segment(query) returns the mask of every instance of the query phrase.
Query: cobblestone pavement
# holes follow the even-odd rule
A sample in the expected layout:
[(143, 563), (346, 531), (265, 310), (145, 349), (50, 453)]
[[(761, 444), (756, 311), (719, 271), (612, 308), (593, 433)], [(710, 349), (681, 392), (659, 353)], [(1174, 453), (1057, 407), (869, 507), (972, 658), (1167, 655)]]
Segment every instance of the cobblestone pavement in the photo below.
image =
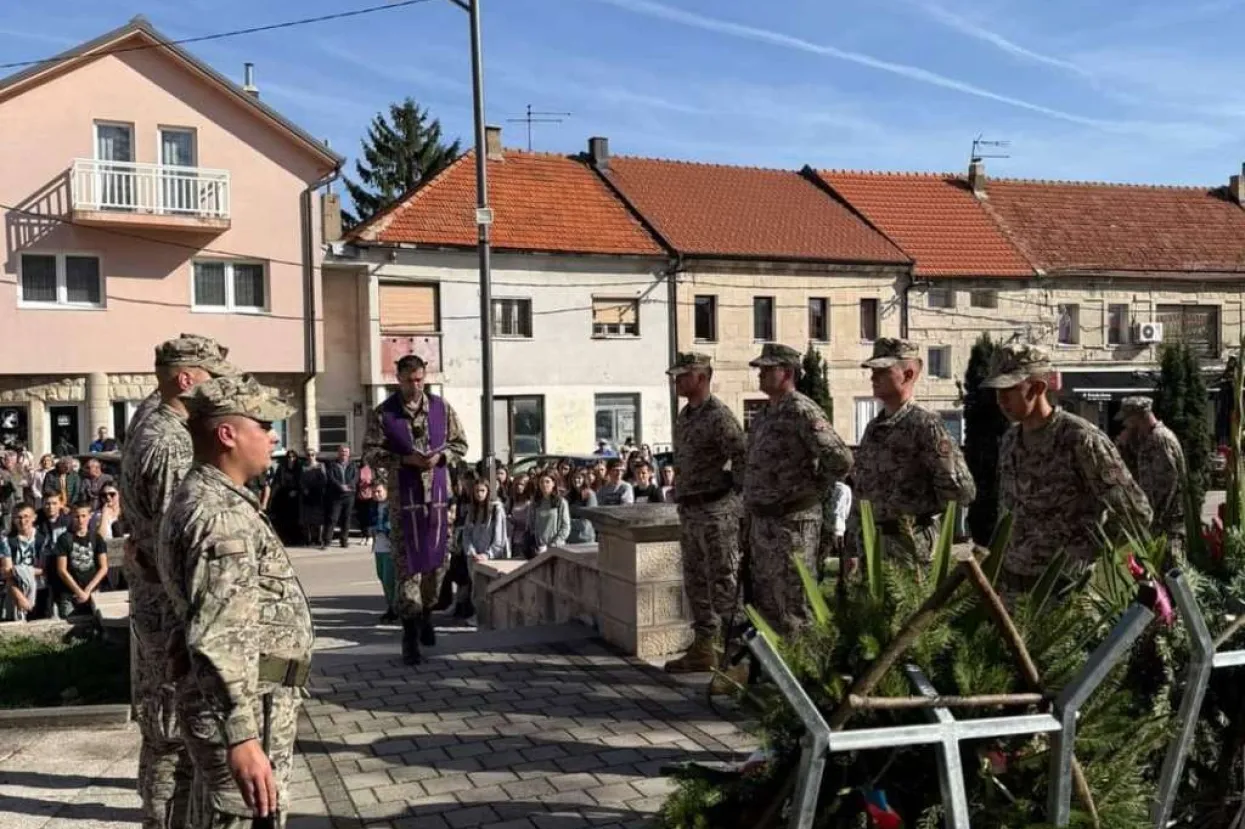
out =
[[(398, 664), (396, 642), (391, 656), (374, 655), (353, 663), (345, 653), (319, 669), (313, 698), (307, 703), (300, 743), (330, 818), (324, 826), (380, 826), (408, 829), (479, 827), (486, 829), (568, 829), (585, 826), (648, 827), (672, 786), (659, 770), (671, 761), (729, 759), (752, 747), (751, 739), (704, 707), (703, 684), (682, 686), (643, 662), (621, 658), (574, 630), (458, 634), (451, 653), (433, 655), (416, 670)], [(296, 802), (294, 813), (312, 813), (315, 804)]]

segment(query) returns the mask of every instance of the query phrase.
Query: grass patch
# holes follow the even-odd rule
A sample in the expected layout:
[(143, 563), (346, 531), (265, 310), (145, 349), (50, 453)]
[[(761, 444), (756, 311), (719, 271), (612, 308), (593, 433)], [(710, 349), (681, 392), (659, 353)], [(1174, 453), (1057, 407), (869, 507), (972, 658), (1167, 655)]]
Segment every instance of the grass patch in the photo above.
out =
[(50, 642), (15, 636), (0, 639), (0, 708), (49, 707), (130, 702), (129, 647), (94, 638), (67, 642)]

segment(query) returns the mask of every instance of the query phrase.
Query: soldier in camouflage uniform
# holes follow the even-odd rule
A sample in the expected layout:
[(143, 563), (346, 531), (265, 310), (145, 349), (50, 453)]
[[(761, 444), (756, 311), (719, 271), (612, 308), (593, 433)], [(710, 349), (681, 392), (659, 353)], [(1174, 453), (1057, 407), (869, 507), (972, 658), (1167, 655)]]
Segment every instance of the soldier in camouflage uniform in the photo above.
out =
[(1043, 349), (1025, 343), (1008, 343), (997, 350), (983, 388), (996, 389), (1000, 408), (1013, 425), (1001, 440), (999, 468), (1000, 506), (1013, 514), (1012, 538), (1003, 565), (1004, 587), (1011, 593), (1028, 590), (1035, 584), (1052, 558), (1062, 549), (1073, 567), (1082, 569), (1094, 561), (1099, 545), (1098, 529), (1105, 521), (1107, 534), (1114, 536), (1130, 521), (1145, 527), (1151, 520), (1150, 505), (1109, 438), (1088, 421), (1052, 406), (1046, 395), (1054, 367)]
[[(975, 483), (959, 448), (947, 432), (940, 416), (918, 406), (914, 400), (915, 389), (922, 367), (917, 345), (891, 337), (876, 340), (872, 357), (861, 366), (870, 370), (874, 395), (885, 408), (868, 424), (856, 452), (853, 473), (855, 502), (870, 501), (890, 561), (912, 564), (929, 562), (934, 541), (936, 523), (951, 501), (966, 506), (976, 497)], [(859, 507), (854, 513), (855, 537), (859, 536)]]
[(416, 355), (407, 355), (397, 362), (398, 391), (374, 410), (364, 441), (364, 460), (387, 484), (392, 552), (397, 574), (397, 611), (403, 623), (403, 662), (411, 666), (421, 662), (420, 645), (435, 645), (435, 631), (430, 617), (438, 596), (438, 582), (444, 571), (451, 524), (447, 513), (452, 497), (449, 469), (460, 463), (467, 450), (467, 441), (455, 411), (444, 399), (424, 392), (425, 362)]
[(157, 406), (140, 418), (136, 415), (123, 450), (120, 490), (130, 531), (125, 566), (129, 590), (131, 635), (136, 643), (131, 666), (132, 689), (142, 740), (139, 762), (138, 787), (142, 803), (144, 829), (178, 829), (185, 825), (191, 789), (191, 766), (176, 724), (173, 685), (168, 674), (168, 638), (173, 624), (172, 607), (161, 583), (156, 550), (160, 522), (172, 494), (192, 464), (193, 450), (186, 426), (186, 408), (177, 396), (203, 381), (237, 372), (224, 359), (226, 350), (210, 339), (185, 334), (156, 347), (155, 370), (158, 379)]
[(749, 565), (753, 605), (782, 634), (801, 624), (806, 616), (804, 589), (793, 563), (793, 556), (815, 573), (822, 518), (822, 499), (835, 481), (845, 476), (852, 468), (852, 455), (817, 404), (794, 388), (802, 356), (789, 346), (766, 343), (760, 356), (749, 364), (760, 370), (760, 387), (770, 400), (750, 429), (743, 487), (744, 506), (750, 516)]
[(665, 670), (672, 673), (707, 672), (718, 666), (723, 620), (733, 615), (738, 590), (740, 504), (736, 490), (742, 485), (747, 442), (741, 426), (730, 409), (711, 393), (712, 368), (709, 356), (687, 352), (679, 355), (668, 373), (675, 383), (678, 394), (688, 401), (677, 417), (674, 430), (674, 463), (678, 475), (675, 492), (681, 527), (680, 541), (685, 589), (691, 607), (694, 640), (686, 654), (665, 664)]
[(177, 616), (177, 631), (184, 645), (178, 652), (178, 713), (195, 772), (196, 788), (192, 816), (195, 829), (251, 829), (253, 818), (276, 815), (275, 826), (282, 827), (289, 804), (287, 782), (292, 764), (298, 711), (309, 674), (314, 635), (309, 605), (290, 559), (246, 482), (265, 471), (277, 439), (270, 425), (289, 416), (291, 409), (249, 375), (220, 378), (201, 383), (181, 398), (187, 407), (196, 460), (171, 498), (161, 525), (159, 552), (162, 577)]
[(1173, 432), (1153, 414), (1153, 402), (1150, 398), (1139, 396), (1123, 399), (1117, 418), (1125, 423), (1125, 430), (1117, 441), (1123, 459), (1145, 494), (1153, 512), (1152, 533), (1166, 535), (1176, 552), (1182, 551), (1185, 533), (1183, 488), (1186, 474), (1186, 462), (1180, 442)]
[[(163, 402), (163, 396), (159, 387), (158, 387), (139, 403), (126, 427), (122, 442), (129, 441), (147, 415), (156, 410)], [(177, 339), (184, 340), (195, 340), (207, 342), (215, 342), (208, 338), (200, 335), (188, 333), (181, 333)], [(217, 344), (219, 359), (223, 361), (227, 358), (228, 348)]]

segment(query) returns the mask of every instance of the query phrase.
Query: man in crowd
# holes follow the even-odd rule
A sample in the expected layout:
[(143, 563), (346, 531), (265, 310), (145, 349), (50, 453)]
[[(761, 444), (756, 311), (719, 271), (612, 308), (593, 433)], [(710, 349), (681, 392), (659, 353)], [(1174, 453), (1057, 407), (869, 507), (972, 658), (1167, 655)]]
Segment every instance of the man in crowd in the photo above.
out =
[(106, 485), (116, 485), (113, 477), (103, 472), (99, 458), (88, 458), (83, 465), (80, 477), (80, 499), (89, 501), (93, 509), (98, 509), (102, 504), (101, 493)]
[(191, 793), (192, 768), (175, 719), (174, 686), (169, 672), (170, 638), (175, 628), (175, 613), (162, 584), (157, 546), (160, 524), (172, 496), (193, 462), (193, 445), (186, 427), (187, 409), (180, 395), (213, 377), (237, 373), (224, 359), (225, 349), (208, 338), (183, 335), (155, 347), (155, 368), (161, 404), (145, 415), (130, 434), (123, 451), (120, 489), (126, 517), (131, 531), (127, 547), (126, 575), (129, 587), (131, 634), (137, 645), (131, 667), (131, 679), (141, 737), (138, 777), (144, 829), (169, 829), (185, 824)]
[(58, 458), (55, 469), (44, 477), (43, 488), (43, 494), (45, 498), (53, 494), (59, 495), (62, 505), (66, 508), (78, 501), (80, 496), (81, 482), (79, 474), (73, 470), (73, 457), (63, 456)]
[(625, 466), (621, 459), (614, 458), (607, 462), (606, 471), (607, 481), (597, 492), (598, 506), (616, 506), (632, 504), (635, 502), (634, 491), (632, 485), (624, 480)]
[(196, 785), (194, 814), (197, 829), (250, 829), (255, 818), (275, 817), (271, 825), (280, 827), (289, 804), (287, 784), (293, 760), (299, 708), (309, 673), (314, 635), (309, 605), (290, 560), (246, 482), (266, 471), (277, 439), (271, 423), (287, 418), (293, 410), (249, 375), (216, 378), (200, 383), (183, 396), (196, 460), (170, 499), (162, 522), (158, 550), (164, 583), (177, 616), (177, 632), (184, 644), (179, 650), (178, 714), (195, 772)]
[(2, 451), (0, 455), (0, 537), (7, 536), (11, 528), (15, 510), (24, 497), (25, 493), (25, 484), (24, 477), (17, 465), (17, 458), (15, 453), (11, 451)]
[(856, 501), (870, 501), (890, 561), (915, 566), (929, 561), (934, 542), (936, 522), (949, 503), (970, 504), (976, 495), (975, 483), (959, 447), (951, 438), (938, 415), (918, 406), (914, 400), (916, 384), (923, 367), (916, 344), (894, 338), (879, 338), (874, 345), (872, 357), (861, 366), (870, 370), (873, 394), (884, 406), (867, 426), (856, 452), (853, 474)]
[(674, 463), (679, 476), (675, 494), (678, 505), (684, 583), (692, 615), (693, 641), (685, 655), (666, 662), (665, 671), (672, 673), (706, 672), (719, 666), (724, 623), (734, 614), (739, 570), (739, 536), (740, 502), (737, 494), (742, 484), (747, 447), (743, 430), (731, 410), (710, 392), (713, 372), (710, 358), (705, 354), (681, 353), (668, 372), (679, 395), (688, 401), (677, 417), (674, 430)]
[(1177, 552), (1182, 551), (1185, 533), (1183, 485), (1186, 473), (1186, 461), (1178, 437), (1153, 414), (1153, 402), (1149, 397), (1139, 396), (1123, 399), (1118, 417), (1126, 427), (1117, 440), (1122, 457), (1145, 494), (1153, 513), (1152, 530), (1155, 534), (1165, 534)]
[(663, 499), (660, 487), (654, 481), (652, 465), (648, 461), (640, 460), (634, 466), (635, 481), (632, 487), (634, 503), (661, 503)]
[(793, 557), (803, 562), (810, 572), (815, 574), (822, 519), (822, 501), (836, 480), (842, 479), (852, 468), (852, 454), (816, 403), (795, 389), (802, 355), (786, 345), (766, 343), (760, 356), (749, 364), (759, 370), (759, 385), (770, 401), (752, 426), (749, 436), (743, 488), (744, 505), (750, 516), (749, 566), (753, 605), (783, 635), (802, 624), (806, 614), (803, 584), (793, 563)]
[(336, 459), (326, 467), (327, 482), (324, 527), (321, 549), (332, 543), (333, 532), (335, 527), (341, 532), (340, 544), (342, 548), (347, 548), (351, 515), (354, 507), (354, 497), (359, 478), (359, 467), (350, 460), (351, 450), (349, 446), (344, 444), (338, 447)]
[(1074, 570), (1092, 563), (1099, 546), (1098, 528), (1105, 519), (1108, 535), (1114, 537), (1131, 522), (1145, 527), (1151, 520), (1151, 507), (1109, 438), (1088, 421), (1052, 406), (1047, 395), (1055, 371), (1045, 350), (1026, 343), (1007, 343), (998, 349), (982, 388), (995, 389), (1001, 410), (1013, 424), (1002, 439), (999, 463), (1000, 506), (1013, 514), (1012, 538), (1003, 565), (1003, 586), (1011, 594), (1031, 590), (1057, 552), (1063, 550)]
[(415, 665), (421, 663), (420, 646), (435, 645), (435, 631), (430, 617), (438, 594), (438, 583), (445, 561), (450, 529), (448, 510), (453, 494), (448, 469), (459, 464), (467, 450), (467, 441), (455, 411), (443, 398), (424, 392), (426, 365), (420, 357), (410, 354), (397, 361), (398, 390), (375, 409), (364, 442), (364, 460), (388, 485), (391, 547), (398, 578), (397, 609), (403, 625), (402, 651), (404, 664)]
[(102, 426), (97, 429), (97, 437), (89, 446), (88, 451), (93, 453), (110, 452), (117, 450), (117, 442), (109, 437), (107, 427)]

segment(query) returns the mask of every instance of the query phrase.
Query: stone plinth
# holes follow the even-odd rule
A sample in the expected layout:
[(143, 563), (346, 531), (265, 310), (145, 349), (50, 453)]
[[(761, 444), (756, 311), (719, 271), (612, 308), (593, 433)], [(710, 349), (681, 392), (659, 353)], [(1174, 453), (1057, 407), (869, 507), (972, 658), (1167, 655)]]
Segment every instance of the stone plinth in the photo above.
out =
[(598, 538), (597, 565), (599, 572), (598, 626), (605, 640), (629, 654), (649, 658), (677, 652), (687, 647), (691, 640), (690, 620), (684, 597), (681, 555), (678, 539), (680, 530), (676, 506), (667, 504), (643, 504), (630, 506), (585, 508), (576, 511), (593, 522)]

